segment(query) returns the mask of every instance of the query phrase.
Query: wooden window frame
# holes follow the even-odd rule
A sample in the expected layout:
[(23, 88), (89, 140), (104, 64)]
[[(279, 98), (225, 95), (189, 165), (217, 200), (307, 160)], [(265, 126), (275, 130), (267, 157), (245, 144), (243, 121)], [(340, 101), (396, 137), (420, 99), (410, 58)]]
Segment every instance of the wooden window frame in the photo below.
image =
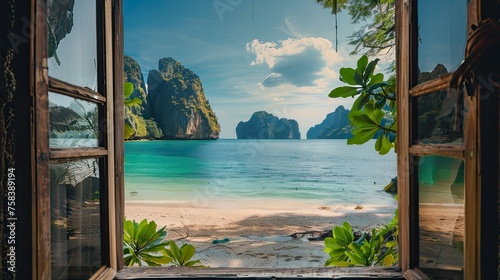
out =
[[(101, 169), (106, 171), (100, 177), (101, 182), (105, 182), (108, 192), (104, 195), (105, 201), (100, 201), (106, 209), (101, 217), (102, 260), (103, 266), (89, 279), (113, 279), (120, 264), (119, 252), (122, 252), (120, 230), (116, 229), (122, 225), (116, 221), (123, 215), (123, 206), (120, 199), (123, 195), (120, 190), (123, 189), (123, 101), (123, 80), (113, 78), (123, 76), (123, 61), (116, 58), (123, 56), (121, 24), (115, 22), (115, 17), (121, 19), (121, 1), (109, 0), (96, 0), (98, 6), (96, 23), (97, 27), (99, 68), (98, 73), (98, 87), (100, 92), (95, 92), (87, 88), (73, 85), (49, 76), (49, 71), (47, 62), (48, 54), (46, 0), (32, 0), (32, 21), (35, 25), (32, 43), (33, 79), (34, 111), (34, 137), (33, 144), (35, 151), (33, 163), (36, 168), (34, 179), (33, 224), (34, 233), (33, 246), (33, 279), (49, 279), (51, 275), (50, 200), (50, 191), (49, 164), (78, 159), (92, 158), (103, 159)], [(92, 148), (49, 148), (49, 122), (48, 91), (92, 102), (103, 107), (99, 114), (100, 125), (103, 130), (102, 146)]]
[[(107, 258), (103, 261), (108, 264), (97, 271), (91, 279), (132, 279), (193, 277), (236, 279), (241, 277), (266, 278), (280, 277), (299, 278), (306, 276), (328, 278), (356, 277), (369, 279), (376, 275), (381, 277), (399, 279), (402, 271), (407, 279), (424, 279), (428, 277), (415, 265), (418, 258), (416, 254), (415, 226), (418, 222), (415, 210), (415, 196), (410, 186), (416, 179), (411, 170), (411, 156), (438, 154), (467, 160), (466, 173), (475, 175), (465, 177), (466, 214), (465, 279), (479, 279), (481, 275), (481, 249), (485, 247), (480, 243), (481, 227), (476, 226), (481, 223), (481, 180), (476, 176), (481, 168), (480, 140), (478, 134), (480, 122), (479, 100), (466, 98), (465, 106), (470, 110), (464, 121), (464, 141), (462, 147), (443, 145), (411, 145), (410, 117), (411, 113), (410, 98), (434, 90), (440, 90), (446, 87), (447, 76), (412, 88), (416, 75), (410, 66), (415, 59), (414, 46), (416, 42), (411, 40), (411, 33), (416, 31), (415, 18), (410, 17), (416, 6), (416, 0), (395, 0), (396, 9), (397, 93), (398, 123), (397, 154), (398, 168), (400, 268), (353, 268), (281, 269), (233, 269), (225, 268), (204, 270), (172, 268), (124, 268), (123, 257), (124, 177), (123, 155), (124, 147), (123, 127), (124, 119), (123, 94), (123, 31), (122, 0), (97, 0), (104, 2), (104, 19), (101, 24), (105, 34), (103, 52), (105, 71), (99, 74), (107, 81), (101, 85), (106, 95), (101, 95), (82, 87), (68, 86), (62, 81), (48, 77), (46, 21), (46, 0), (31, 0), (31, 21), (34, 25), (30, 42), (31, 54), (31, 94), (34, 98), (31, 146), (33, 150), (31, 164), (34, 171), (31, 177), (33, 183), (32, 194), (33, 205), (32, 210), (32, 279), (50, 279), (50, 225), (49, 163), (72, 159), (94, 157), (107, 158), (107, 174), (103, 176), (108, 182), (108, 212), (105, 218), (109, 229), (104, 233), (108, 249)], [(105, 105), (106, 119), (106, 148), (60, 150), (49, 148), (48, 137), (48, 90)], [(468, 26), (478, 23), (482, 9), (480, 0), (469, 0), (468, 5)]]
[[(459, 145), (418, 145), (412, 144), (412, 130), (411, 126), (412, 110), (411, 99), (432, 92), (447, 89), (452, 74), (445, 74), (438, 78), (415, 86), (417, 78), (416, 68), (417, 58), (417, 44), (416, 35), (418, 31), (416, 18), (417, 0), (402, 0), (396, 2), (396, 35), (397, 79), (398, 137), (397, 141), (399, 219), (399, 231), (400, 265), (405, 277), (409, 279), (428, 279), (427, 275), (418, 267), (418, 194), (415, 185), (418, 180), (413, 171), (412, 156), (435, 155), (451, 157), (464, 160), (465, 167), (464, 186), (465, 206), (464, 279), (480, 279), (481, 273), (479, 259), (481, 245), (479, 244), (480, 228), (476, 225), (480, 220), (480, 201), (481, 187), (477, 175), (477, 164), (480, 159), (477, 142), (477, 124), (478, 120), (477, 107), (477, 101), (474, 95), (464, 97), (464, 104), (463, 143)], [(468, 1), (468, 26), (478, 23), (478, 1)]]

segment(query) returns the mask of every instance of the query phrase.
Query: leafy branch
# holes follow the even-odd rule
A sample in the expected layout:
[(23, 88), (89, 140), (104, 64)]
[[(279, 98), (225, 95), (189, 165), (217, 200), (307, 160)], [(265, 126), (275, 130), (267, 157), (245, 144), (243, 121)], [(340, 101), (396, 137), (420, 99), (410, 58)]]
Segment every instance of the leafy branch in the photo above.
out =
[(394, 83), (388, 81), (384, 81), (384, 75), (380, 73), (375, 74), (374, 71), (379, 59), (368, 61), (368, 57), (364, 55), (358, 60), (356, 69), (352, 68), (341, 68), (339, 72), (341, 76), (339, 80), (348, 85), (335, 88), (330, 92), (329, 97), (334, 98), (339, 98), (356, 97), (348, 117), (354, 128), (352, 131), (353, 136), (346, 142), (349, 144), (363, 144), (375, 137), (377, 138), (375, 145), (375, 150), (382, 154), (386, 154), (395, 146), (396, 132), (396, 100), (395, 87)]
[[(133, 83), (129, 82), (125, 82), (124, 87), (124, 105), (128, 107), (131, 107), (135, 105), (139, 105), (142, 104), (142, 100), (138, 98), (130, 98), (134, 90), (134, 86)], [(134, 130), (129, 124), (125, 123), (124, 126), (124, 135), (125, 139), (129, 139), (135, 132)]]

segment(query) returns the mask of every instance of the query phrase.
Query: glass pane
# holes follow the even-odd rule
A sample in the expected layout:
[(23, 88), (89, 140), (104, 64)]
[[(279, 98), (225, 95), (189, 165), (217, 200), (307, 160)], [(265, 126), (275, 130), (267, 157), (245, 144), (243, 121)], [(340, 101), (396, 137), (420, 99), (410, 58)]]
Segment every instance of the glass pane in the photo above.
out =
[(99, 159), (90, 159), (50, 165), (50, 198), (51, 220), (51, 247), (52, 279), (87, 279), (103, 265), (101, 250), (101, 200), (99, 178)]
[(454, 144), (461, 145), (463, 141), (463, 118), (462, 101), (457, 94), (448, 94), (447, 91), (439, 91), (413, 98), (413, 102), (417, 103), (417, 114), (413, 114), (419, 119), (413, 121), (418, 123), (417, 128), (416, 137), (413, 142), (415, 144)]
[(77, 0), (73, 1), (63, 0), (54, 0), (47, 3), (48, 9), (48, 56), (49, 74), (50, 76), (78, 86), (87, 87), (97, 92), (97, 54), (96, 1), (88, 0)]
[(462, 160), (439, 156), (426, 156), (420, 158), (418, 162), (419, 218), (419, 262), (421, 268), (443, 269), (458, 272), (461, 279), (464, 262), (463, 248), (464, 240), (464, 165)]
[(98, 147), (98, 105), (90, 102), (55, 93), (49, 92), (50, 144), (50, 148), (77, 147)]
[(418, 63), (419, 71), (418, 84), (435, 78), (441, 74), (456, 70), (464, 58), (467, 30), (467, 0), (418, 0)]

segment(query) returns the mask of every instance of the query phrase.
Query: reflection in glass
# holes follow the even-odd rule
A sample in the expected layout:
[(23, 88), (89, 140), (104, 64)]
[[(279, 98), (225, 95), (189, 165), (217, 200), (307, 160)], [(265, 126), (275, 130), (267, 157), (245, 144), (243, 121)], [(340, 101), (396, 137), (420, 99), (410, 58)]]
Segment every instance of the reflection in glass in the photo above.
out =
[(51, 148), (76, 147), (98, 147), (98, 112), (97, 104), (85, 101), (55, 93), (49, 92), (50, 145)]
[(414, 141), (414, 144), (462, 144), (463, 140), (463, 111), (460, 97), (456, 94), (450, 94), (446, 91), (439, 91), (413, 98), (413, 102), (417, 102), (417, 114), (413, 114), (417, 117), (417, 137)]
[[(430, 73), (437, 67), (444, 67), (451, 71), (456, 70), (464, 58), (467, 33), (467, 0), (418, 0), (418, 60), (419, 72), (425, 72)], [(419, 84), (425, 80), (419, 77)]]
[(96, 2), (91, 0), (53, 0), (47, 2), (48, 12), (48, 19), (47, 26), (48, 36), (49, 76), (53, 77), (78, 86), (87, 87), (97, 92), (97, 47), (96, 8)]
[(100, 204), (101, 198), (101, 190), (99, 182), (99, 161), (95, 159), (91, 159), (50, 165), (50, 197), (51, 231), (51, 247), (52, 279), (87, 279), (102, 266), (101, 246), (101, 225), (100, 218), (101, 208)]
[(440, 269), (449, 270), (461, 278), (464, 264), (463, 246), (464, 242), (464, 165), (462, 160), (439, 156), (425, 156), (418, 159), (419, 223), (419, 267), (423, 269)]

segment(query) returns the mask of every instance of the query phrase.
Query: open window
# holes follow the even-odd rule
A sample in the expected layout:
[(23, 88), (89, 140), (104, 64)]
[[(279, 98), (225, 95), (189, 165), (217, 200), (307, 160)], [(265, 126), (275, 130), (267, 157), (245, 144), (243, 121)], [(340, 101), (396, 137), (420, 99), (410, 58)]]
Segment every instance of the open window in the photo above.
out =
[(115, 200), (116, 188), (115, 164), (119, 166), (122, 160), (119, 149), (123, 139), (121, 122), (115, 120), (124, 109), (120, 105), (120, 79), (114, 79), (116, 58), (121, 56), (113, 41), (115, 22), (114, 12), (116, 2), (109, 0), (77, 1), (56, 0), (52, 1), (34, 1), (34, 13), (36, 20), (36, 32), (34, 63), (35, 126), (34, 126), (36, 154), (35, 201), (36, 207), (35, 224), (37, 255), (34, 259), (37, 279), (87, 279), (99, 276), (108, 279), (114, 278), (117, 268), (117, 226), (115, 214), (120, 212)]
[[(374, 275), (400, 277), (399, 270), (333, 268), (253, 271), (220, 269), (203, 270), (184, 270), (173, 268), (122, 269), (123, 169), (123, 40), (121, 17), (121, 0), (21, 0), (1, 2), (2, 41), (0, 52), (2, 75), (0, 101), (2, 187), (6, 186), (6, 169), (16, 176), (16, 217), (6, 212), (7, 192), (2, 188), (3, 202), (2, 223), (3, 227), (2, 252), (3, 256), (14, 251), (7, 246), (6, 217), (16, 218), (16, 239), (18, 279), (112, 279), (120, 268), (122, 278), (171, 277), (186, 276), (212, 278), (216, 275), (237, 278), (242, 275), (258, 278), (279, 276), (296, 277), (309, 273), (324, 278)], [(479, 62), (488, 75), (465, 90), (451, 91), (448, 84), (463, 59), (468, 35), (482, 18), (500, 18), (500, 4), (493, 0), (401, 0), (395, 2), (397, 6), (398, 179), (400, 227), (399, 232), (400, 267), (408, 279), (435, 278), (498, 279), (499, 255), (499, 158), (500, 82), (498, 54)], [(1, 279), (15, 276), (5, 274), (10, 264), (3, 258)]]
[[(498, 98), (484, 98), (483, 92), (486, 87), (477, 81), (466, 85), (460, 84), (459, 88), (450, 87), (454, 72), (463, 66), (463, 61), (471, 55), (470, 48), (476, 43), (470, 43), (471, 25), (479, 22), (479, 1), (448, 0), (444, 1), (397, 1), (397, 29), (398, 39), (397, 70), (398, 90), (398, 190), (399, 194), (401, 267), (406, 278), (413, 279), (431, 278), (478, 279), (495, 273), (495, 264), (485, 262), (491, 249), (484, 246), (486, 240), (495, 240), (485, 232), (498, 227), (497, 215), (487, 215), (487, 209), (498, 202), (498, 173), (485, 165), (485, 152), (490, 155), (491, 164), (498, 163), (498, 143), (492, 146), (483, 141), (487, 136), (485, 128), (498, 125)], [(490, 112), (490, 118), (486, 119), (487, 103), (497, 108)], [(486, 196), (496, 198), (487, 203)], [(497, 91), (490, 82), (490, 90)]]

